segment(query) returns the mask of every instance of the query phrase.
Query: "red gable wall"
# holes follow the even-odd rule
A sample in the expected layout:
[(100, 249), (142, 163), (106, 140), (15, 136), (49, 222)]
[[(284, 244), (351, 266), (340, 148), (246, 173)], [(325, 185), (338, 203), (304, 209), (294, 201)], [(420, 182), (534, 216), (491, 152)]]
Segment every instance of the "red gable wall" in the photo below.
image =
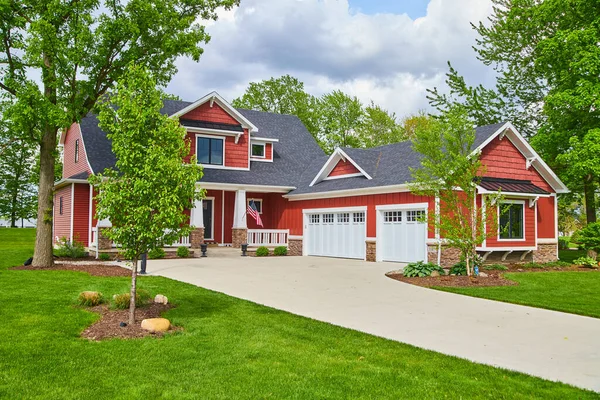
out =
[[(67, 178), (83, 172), (93, 173), (87, 161), (86, 150), (83, 141), (80, 129), (80, 125), (76, 123), (73, 123), (66, 133), (63, 151), (63, 178)], [(77, 163), (75, 163), (75, 144), (77, 139), (79, 139), (79, 158)]]
[(352, 174), (355, 174), (360, 172), (351, 162), (342, 160), (339, 160), (339, 161), (333, 169), (328, 176), (330, 177), (337, 176)]
[(214, 122), (220, 123), (239, 125), (238, 121), (232, 117), (215, 102), (211, 108), (209, 102), (207, 102), (190, 111), (184, 115), (179, 118), (184, 119), (201, 121)]

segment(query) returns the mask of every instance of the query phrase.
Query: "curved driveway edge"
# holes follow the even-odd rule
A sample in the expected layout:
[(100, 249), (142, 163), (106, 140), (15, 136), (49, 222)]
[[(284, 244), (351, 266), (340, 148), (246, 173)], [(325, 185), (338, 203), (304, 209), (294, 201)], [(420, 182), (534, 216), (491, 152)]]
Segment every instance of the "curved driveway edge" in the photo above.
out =
[(481, 363), (506, 368), (600, 392), (600, 319), (470, 297), (418, 287), (387, 278), (383, 273), (398, 268), (397, 264), (375, 263), (342, 259), (311, 257), (272, 257), (264, 258), (210, 257), (201, 259), (158, 260), (148, 262), (148, 273), (181, 281), (288, 312)]

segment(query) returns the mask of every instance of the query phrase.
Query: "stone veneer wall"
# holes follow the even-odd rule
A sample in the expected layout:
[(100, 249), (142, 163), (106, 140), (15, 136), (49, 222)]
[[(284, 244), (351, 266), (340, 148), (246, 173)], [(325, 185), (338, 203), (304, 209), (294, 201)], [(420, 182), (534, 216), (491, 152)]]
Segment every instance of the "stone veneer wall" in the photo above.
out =
[(288, 239), (288, 255), (291, 256), (302, 256), (303, 252), (303, 240), (301, 239)]
[(376, 260), (376, 242), (367, 240), (366, 243), (366, 261), (373, 262), (377, 261)]
[[(441, 258), (440, 263), (442, 267), (446, 268), (450, 268), (455, 264), (460, 261), (460, 250), (446, 246), (442, 246), (441, 253)], [(438, 260), (438, 245), (428, 245), (428, 262), (437, 264)]]
[(204, 242), (204, 237), (205, 229), (203, 228), (196, 228), (191, 231), (190, 236), (190, 248), (195, 251), (194, 252), (195, 257), (199, 257), (201, 253), (200, 251), (200, 247)]
[(98, 230), (97, 247), (98, 250), (108, 250), (112, 249), (112, 241), (106, 236), (104, 232), (107, 228), (99, 228)]
[(241, 244), (246, 243), (247, 243), (247, 229), (243, 228), (233, 228), (232, 231), (232, 247), (237, 248), (241, 248)]
[(557, 255), (557, 248), (558, 244), (537, 244), (537, 250), (533, 250), (533, 261), (537, 263), (544, 263), (558, 260)]

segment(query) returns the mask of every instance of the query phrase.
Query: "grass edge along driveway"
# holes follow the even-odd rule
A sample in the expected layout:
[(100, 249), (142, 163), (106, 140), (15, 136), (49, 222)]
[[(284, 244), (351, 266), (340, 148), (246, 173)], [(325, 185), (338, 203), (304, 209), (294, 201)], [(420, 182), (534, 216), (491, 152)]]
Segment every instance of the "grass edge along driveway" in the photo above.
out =
[(186, 330), (161, 339), (113, 340), (97, 343), (81, 339), (78, 334), (98, 317), (73, 305), (77, 294), (84, 290), (99, 290), (107, 296), (127, 290), (130, 279), (93, 277), (83, 273), (63, 271), (14, 271), (7, 268), (20, 263), (30, 256), (33, 245), (32, 231), (0, 229), (0, 305), (0, 398), (137, 398), (156, 397), (179, 398), (520, 398), (598, 398), (595, 393), (521, 374), (478, 364), (294, 315), (165, 278), (140, 277), (140, 286), (153, 294), (164, 293), (178, 306), (165, 315)]

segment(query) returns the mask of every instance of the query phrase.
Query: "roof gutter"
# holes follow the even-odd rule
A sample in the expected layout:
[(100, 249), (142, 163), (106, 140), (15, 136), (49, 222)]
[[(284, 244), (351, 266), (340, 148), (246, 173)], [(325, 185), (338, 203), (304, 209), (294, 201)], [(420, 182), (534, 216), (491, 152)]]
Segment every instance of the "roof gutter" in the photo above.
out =
[(285, 195), (283, 197), (293, 201), (307, 200), (328, 198), (343, 197), (361, 196), (377, 194), (382, 194), (400, 192), (409, 192), (410, 190), (408, 184), (397, 184), (399, 185), (380, 186), (355, 189), (339, 190), (323, 192)]
[(54, 183), (54, 189), (58, 189), (65, 186), (72, 184), (89, 184), (88, 180), (84, 179), (76, 179), (66, 178), (58, 181)]

